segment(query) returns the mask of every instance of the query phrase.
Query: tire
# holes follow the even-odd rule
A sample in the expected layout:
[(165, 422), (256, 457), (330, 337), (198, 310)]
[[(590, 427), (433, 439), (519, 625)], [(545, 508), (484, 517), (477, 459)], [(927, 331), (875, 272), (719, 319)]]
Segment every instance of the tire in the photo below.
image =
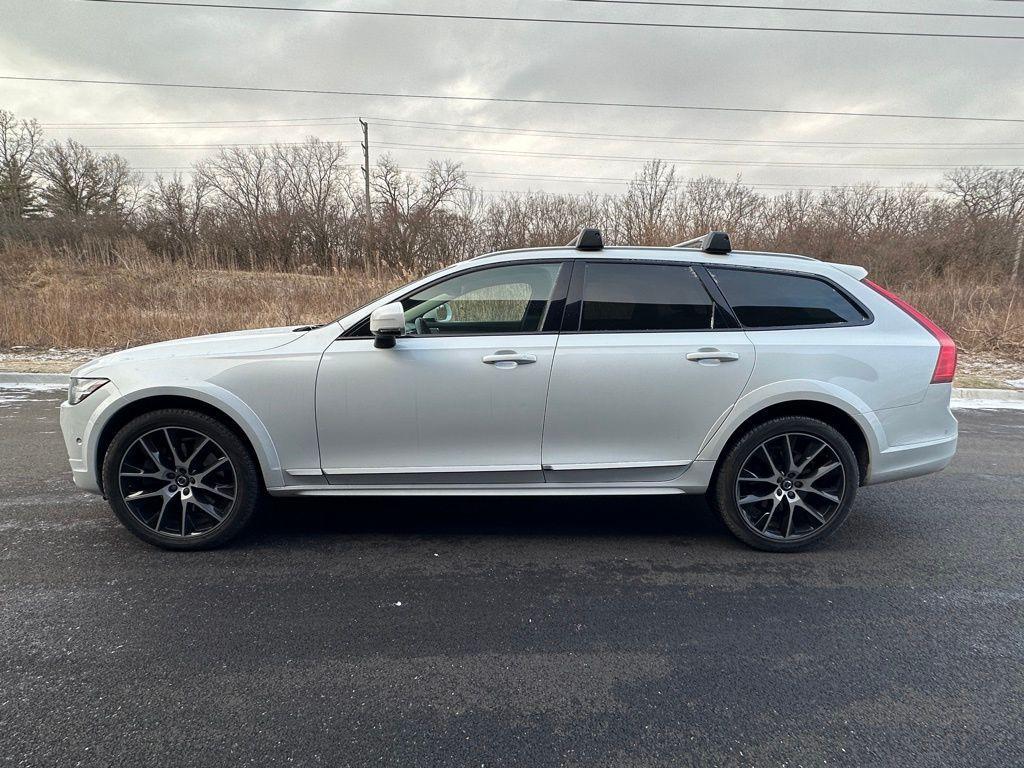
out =
[(222, 422), (208, 415), (187, 409), (161, 409), (135, 418), (116, 434), (103, 459), (102, 472), (104, 490), (115, 514), (124, 526), (143, 541), (169, 550), (198, 550), (218, 547), (233, 539), (248, 525), (263, 495), (260, 474), (255, 458), (240, 438)]
[(721, 458), (708, 493), (708, 502), (735, 536), (751, 547), (770, 552), (794, 552), (818, 545), (842, 526), (851, 511), (860, 477), (856, 455), (844, 436), (825, 422), (810, 417), (784, 416), (756, 425), (743, 434)]

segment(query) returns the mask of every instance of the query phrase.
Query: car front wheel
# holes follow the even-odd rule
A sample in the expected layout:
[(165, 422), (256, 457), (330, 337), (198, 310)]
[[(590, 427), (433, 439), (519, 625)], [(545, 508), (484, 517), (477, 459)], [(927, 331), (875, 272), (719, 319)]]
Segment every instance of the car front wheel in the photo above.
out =
[(788, 416), (770, 420), (752, 428), (735, 443), (723, 459), (708, 498), (731, 531), (741, 540), (758, 549), (780, 552), (804, 549), (819, 543), (837, 530), (849, 515), (859, 483), (859, 469), (854, 451), (844, 436), (825, 422), (810, 417)]
[(145, 414), (131, 421), (116, 434), (104, 458), (103, 469), (104, 488), (115, 514), (126, 527), (144, 541), (168, 549), (187, 550), (212, 548), (224, 544), (239, 533), (249, 523), (260, 497), (261, 489), (256, 462), (238, 436), (221, 422), (208, 415), (185, 409), (166, 409)]

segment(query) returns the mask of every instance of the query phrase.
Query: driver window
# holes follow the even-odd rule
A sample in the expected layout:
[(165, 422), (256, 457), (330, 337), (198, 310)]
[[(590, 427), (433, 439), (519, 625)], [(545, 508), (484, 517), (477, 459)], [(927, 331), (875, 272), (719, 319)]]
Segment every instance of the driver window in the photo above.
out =
[[(447, 320), (468, 323), (494, 321), (521, 322), (525, 316), (532, 293), (530, 285), (523, 283), (508, 283), (473, 290), (442, 305), (452, 317)], [(439, 310), (434, 310), (432, 314), (436, 314)]]
[(463, 274), (433, 285), (402, 300), (408, 335), (453, 334), (495, 334), (535, 332), (541, 329), (561, 265), (557, 263), (507, 265)]

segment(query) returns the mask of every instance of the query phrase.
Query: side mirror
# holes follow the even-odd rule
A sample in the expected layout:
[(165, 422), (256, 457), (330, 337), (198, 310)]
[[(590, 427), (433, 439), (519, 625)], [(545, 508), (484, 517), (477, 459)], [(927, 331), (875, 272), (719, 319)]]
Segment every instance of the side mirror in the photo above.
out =
[(391, 348), (395, 346), (395, 339), (405, 333), (405, 319), (404, 310), (401, 302), (394, 302), (375, 309), (370, 315), (370, 329), (375, 338), (374, 346), (378, 348)]

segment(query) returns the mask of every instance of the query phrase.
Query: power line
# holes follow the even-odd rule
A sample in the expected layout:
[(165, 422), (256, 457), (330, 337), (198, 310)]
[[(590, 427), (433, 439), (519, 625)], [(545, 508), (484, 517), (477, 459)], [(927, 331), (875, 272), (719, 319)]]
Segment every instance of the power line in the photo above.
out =
[(811, 7), (741, 4), (727, 4), (695, 2), (683, 2), (676, 0), (554, 0), (560, 2), (592, 4), (602, 4), (614, 6), (637, 6), (692, 7), (715, 9), (731, 9), (783, 11), (826, 13), (880, 15), (889, 15), (913, 17), (941, 17), (995, 19), (1024, 19), (1021, 15), (912, 11)]
[[(748, 160), (701, 158), (672, 158), (580, 153), (568, 153), (522, 150), (510, 150), (382, 141), (377, 145), (394, 149), (505, 157), (598, 160), (616, 162), (650, 162), (655, 160), (688, 165), (729, 165), (740, 166), (845, 168), (942, 170), (960, 167), (973, 168), (1015, 168), (1019, 165), (967, 164), (847, 163), (843, 162), (785, 161)], [(90, 149), (144, 150), (149, 149), (190, 149), (245, 148), (275, 146), (271, 143), (228, 144), (154, 145), (89, 145)], [(335, 141), (329, 143), (349, 145), (356, 143), (352, 141)], [(279, 146), (298, 146), (301, 142), (280, 143)]]
[[(228, 142), (224, 143), (188, 144), (91, 144), (87, 146), (91, 149), (114, 149), (118, 150), (151, 149), (208, 149), (231, 148), (247, 148), (285, 146), (303, 146), (306, 142), (269, 142), (235, 143)], [(353, 140), (324, 140), (323, 143), (330, 144), (354, 145), (360, 142)]]
[(466, 124), (452, 124), (382, 118), (377, 118), (378, 122), (387, 127), (497, 135), (525, 136), (543, 138), (566, 138), (607, 141), (612, 140), (627, 140), (631, 142), (692, 144), (712, 146), (746, 146), (787, 148), (916, 149), (928, 148), (941, 149), (1024, 149), (1024, 142), (876, 142), (808, 140), (734, 139), (714, 137), (679, 137), (551, 130), (492, 126), (474, 126)]
[(828, 163), (804, 161), (759, 161), (706, 159), (694, 158), (670, 158), (572, 153), (538, 152), (523, 150), (508, 150), (460, 147), (406, 143), (378, 142), (379, 146), (402, 149), (452, 152), (466, 154), (568, 159), (593, 159), (620, 162), (648, 162), (661, 159), (665, 162), (693, 165), (748, 165), (786, 167), (839, 167), (877, 169), (917, 169), (938, 170), (962, 167), (1014, 168), (1018, 165), (970, 165), (861, 163)]
[[(533, 174), (521, 174), (502, 172), (492, 172), (470, 171), (466, 170), (467, 176), (483, 176), (499, 178), (526, 179), (593, 183), (632, 184), (634, 179), (615, 177), (588, 177), (557, 175)], [(764, 183), (746, 182), (740, 181), (739, 186), (762, 188), (803, 189), (859, 188), (865, 184), (806, 184)], [(881, 186), (871, 185), (880, 189), (902, 189), (908, 186)], [(416, 168), (405, 168), (406, 171), (424, 171), (428, 169)], [(924, 186), (932, 189), (926, 185), (908, 185), (912, 186)]]
[(78, 0), (84, 2), (129, 5), (172, 7), (334, 14), (370, 17), (395, 17), (429, 19), (489, 21), (570, 25), (611, 26), (634, 28), (687, 29), (766, 32), (829, 34), (868, 36), (1006, 40), (1024, 40), (1024, 35), (922, 32), (781, 27), (655, 22), (644, 22), (604, 20), (479, 15), (424, 12), (375, 11), (327, 8), (317, 8), (206, 2), (183, 2), (179, 0)]
[[(546, 181), (562, 181), (574, 183), (604, 183), (618, 185), (629, 185), (634, 179), (619, 177), (601, 177), (503, 172), (479, 171), (466, 169), (467, 176), (472, 177), (478, 176), (502, 179), (516, 179)], [(844, 189), (860, 188), (866, 185), (879, 189), (894, 190), (922, 187), (928, 189), (936, 189), (927, 185), (880, 185), (868, 183), (826, 184), (806, 184), (762, 183), (739, 181), (740, 186), (759, 188), (826, 190), (835, 188)], [(155, 173), (168, 170), (175, 171), (190, 171), (194, 169), (190, 166), (160, 166), (158, 167), (140, 167), (133, 170)], [(402, 167), (402, 172), (427, 172), (429, 168), (417, 167)], [(356, 169), (362, 166), (347, 163), (344, 167)]]
[[(609, 133), (477, 124), (438, 122), (376, 116), (368, 118), (389, 127), (488, 134), (537, 136), (543, 138), (572, 138), (605, 140), (627, 140), (637, 142), (768, 146), (911, 149), (924, 148), (952, 149), (1024, 148), (1024, 141), (1004, 142), (895, 142), (753, 139), (735, 139), (719, 137), (686, 137), (657, 135)], [(39, 123), (42, 128), (64, 130), (100, 129), (107, 130), (120, 130), (126, 128), (150, 129), (163, 127), (214, 128), (232, 127), (253, 128), (332, 127), (346, 126), (356, 117), (325, 117), (303, 118), (256, 118), (234, 121), (169, 121), (62, 123)]]
[(592, 101), (584, 100), (497, 97), (385, 92), (257, 86), (236, 86), (207, 84), (48, 77), (0, 75), (0, 80), (32, 82), (40, 82), (197, 89), (203, 90), (320, 95), (448, 101), (590, 107), (603, 107), (744, 113), (908, 119), (1024, 124), (1024, 118), (988, 117), (973, 116), (814, 110), (796, 110), (776, 108), (730, 107), (695, 105)]
[(180, 121), (114, 121), (39, 123), (40, 127), (57, 129), (72, 128), (120, 129), (125, 128), (180, 127), (234, 127), (242, 124), (255, 124), (251, 127), (275, 127), (271, 123), (281, 123), (281, 127), (323, 124), (315, 121), (345, 121), (356, 120), (357, 116), (347, 116), (286, 118), (260, 118), (225, 120)]
[[(720, 160), (712, 158), (680, 158), (640, 157), (624, 155), (593, 155), (581, 153), (532, 152), (524, 150), (489, 150), (485, 147), (457, 146), (379, 141), (378, 145), (401, 150), (453, 153), (457, 155), (477, 155), (498, 157), (536, 158), (566, 160), (597, 160), (619, 163), (647, 163), (657, 160), (684, 165), (706, 165), (761, 166), (783, 168), (859, 168), (875, 170), (888, 169), (915, 170), (946, 170), (952, 168), (1017, 168), (1019, 165), (995, 165), (987, 163), (982, 165), (952, 164), (872, 163), (824, 163), (808, 161)], [(206, 148), (272, 146), (271, 144), (91, 144), (91, 150), (152, 150), (156, 148)], [(351, 141), (336, 141), (331, 143), (353, 144)]]
[[(228, 142), (206, 143), (104, 144), (88, 144), (90, 149), (119, 150), (154, 149), (169, 150), (237, 148), (279, 147), (305, 146), (306, 142), (298, 141), (279, 141), (275, 142)], [(815, 149), (819, 148), (832, 149), (840, 148), (855, 149), (869, 149), (878, 147), (843, 144), (805, 144), (787, 145), (765, 144), (754, 141), (739, 141), (737, 142), (695, 142), (700, 146), (748, 146), (779, 149)], [(463, 149), (459, 147), (447, 147), (396, 142), (381, 142), (381, 146), (409, 147), (413, 146), (437, 149)], [(322, 139), (323, 143), (353, 146), (359, 142), (354, 140)], [(1000, 145), (999, 147), (965, 147), (969, 149), (1008, 149)], [(881, 147), (885, 149), (917, 149), (914, 147)], [(503, 152), (528, 152), (532, 154), (531, 150), (499, 150)], [(474, 151), (487, 149), (470, 147), (465, 149)], [(388, 128), (406, 127), (382, 124)], [(948, 149), (953, 148), (940, 146), (931, 149)], [(1023, 146), (1009, 149), (1024, 149)], [(966, 148), (961, 146), (956, 148), (961, 150)], [(546, 138), (559, 138), (551, 136)]]

